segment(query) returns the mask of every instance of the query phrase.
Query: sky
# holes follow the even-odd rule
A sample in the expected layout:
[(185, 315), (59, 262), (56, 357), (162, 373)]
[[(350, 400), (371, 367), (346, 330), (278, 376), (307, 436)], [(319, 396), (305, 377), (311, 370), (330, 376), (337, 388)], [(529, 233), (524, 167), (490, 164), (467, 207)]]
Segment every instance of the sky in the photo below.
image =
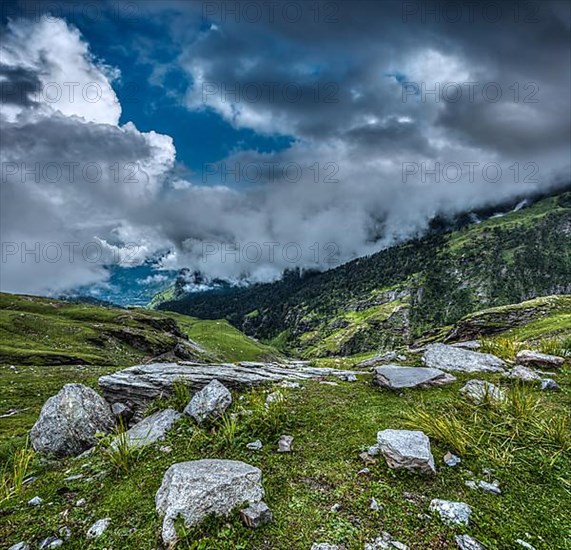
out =
[(112, 268), (132, 268), (153, 265), (153, 273), (133, 279), (135, 285), (156, 285), (161, 275), (187, 266), (206, 275), (245, 283), (274, 280), (287, 268), (325, 269), (423, 234), (433, 216), (456, 214), (571, 181), (571, 4), (566, 1), (519, 2), (329, 1), (203, 1), (149, 0), (84, 2), (80, 1), (5, 1), (0, 16), (1, 291), (48, 294), (109, 284)]

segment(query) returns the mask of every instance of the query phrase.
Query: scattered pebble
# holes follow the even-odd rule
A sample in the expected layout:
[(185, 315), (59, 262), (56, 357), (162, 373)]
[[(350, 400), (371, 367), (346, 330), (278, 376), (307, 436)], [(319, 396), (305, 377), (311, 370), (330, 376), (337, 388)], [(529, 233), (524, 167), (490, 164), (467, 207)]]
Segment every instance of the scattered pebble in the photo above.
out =
[(561, 391), (561, 389), (559, 385), (554, 380), (550, 379), (542, 379), (541, 382), (541, 390), (546, 391)]
[(454, 467), (461, 463), (461, 459), (457, 456), (451, 453), (452, 452), (448, 452), (444, 455), (443, 459), (445, 464), (450, 467)]
[(357, 377), (353, 374), (343, 374), (338, 376), (341, 381), (351, 382), (355, 382), (357, 381)]
[(485, 550), (485, 547), (475, 539), (467, 535), (456, 535), (455, 540), (460, 550)]
[(111, 521), (110, 518), (104, 518), (95, 522), (89, 529), (87, 533), (87, 538), (95, 538), (99, 537), (106, 531), (109, 526)]
[(279, 440), (278, 443), (278, 452), (283, 453), (287, 452), (291, 452), (291, 448), (293, 440), (293, 436), (286, 435), (282, 435)]
[(75, 505), (77, 506), (75, 507), (83, 507), (86, 503), (86, 499), (84, 498), (82, 498), (78, 500)]
[(30, 545), (26, 542), (20, 542), (16, 544), (15, 544), (8, 548), (8, 550), (30, 550)]
[(497, 482), (493, 483), (489, 483), (481, 480), (477, 482), (471, 480), (465, 481), (465, 485), (472, 489), (476, 489), (479, 488), (488, 493), (493, 494), (497, 496), (501, 494), (501, 490)]
[(338, 386), (338, 383), (331, 381), (320, 381), (319, 383), (323, 385)]
[(63, 545), (64, 541), (63, 540), (59, 538), (54, 536), (52, 536), (45, 538), (41, 543), (38, 550), (52, 550), (59, 547)]
[(64, 482), (70, 482), (82, 479), (83, 477), (84, 479), (84, 474), (77, 474), (75, 475), (69, 476), (64, 479)]
[(370, 474), (370, 469), (367, 467), (366, 467), (358, 471), (357, 475), (366, 475)]
[(245, 447), (249, 450), (256, 451), (263, 449), (263, 445), (261, 441), (260, 440), (256, 440), (256, 441), (248, 443)]
[(442, 520), (446, 523), (451, 525), (458, 524), (468, 525), (470, 516), (472, 512), (471, 507), (465, 503), (461, 502), (448, 501), (440, 499), (433, 499), (430, 503), (429, 509), (433, 512), (437, 512)]
[(378, 511), (382, 510), (383, 506), (378, 503), (374, 497), (372, 497), (371, 500), (370, 505), (370, 509), (374, 511)]
[(521, 539), (517, 539), (516, 538), (515, 543), (529, 550), (535, 550), (535, 547), (534, 547), (530, 544), (526, 542)]
[(33, 506), (39, 506), (43, 501), (42, 497), (36, 496), (34, 497), (28, 501), (28, 505)]
[(335, 503), (330, 509), (330, 511), (335, 513), (339, 511), (341, 508), (341, 504), (339, 503)]
[(160, 446), (158, 450), (164, 453), (168, 453), (167, 454), (172, 452), (172, 447), (170, 446)]

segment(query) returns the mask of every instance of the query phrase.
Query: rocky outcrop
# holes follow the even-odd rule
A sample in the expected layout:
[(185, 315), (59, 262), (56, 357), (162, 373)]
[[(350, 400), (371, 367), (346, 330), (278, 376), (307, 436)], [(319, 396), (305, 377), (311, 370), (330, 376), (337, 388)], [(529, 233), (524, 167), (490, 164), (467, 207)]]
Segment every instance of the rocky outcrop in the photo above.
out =
[[(142, 447), (156, 442), (165, 438), (167, 432), (171, 429), (175, 422), (183, 416), (173, 409), (168, 409), (154, 413), (140, 422), (136, 424), (127, 431), (124, 436), (117, 437), (126, 437), (130, 446), (137, 447)], [(115, 446), (117, 443), (117, 439), (115, 439)]]
[(565, 360), (561, 357), (540, 353), (539, 351), (524, 350), (517, 353), (516, 360), (517, 363), (526, 367), (544, 369), (557, 369), (563, 366)]
[(187, 527), (200, 523), (207, 515), (227, 516), (235, 508), (244, 503), (254, 504), (263, 500), (264, 492), (261, 483), (262, 474), (259, 469), (240, 461), (224, 460), (200, 460), (175, 464), (166, 471), (161, 486), (156, 495), (156, 510), (163, 519), (162, 530), (162, 539), (166, 545), (176, 542), (175, 522), (180, 517)]
[(493, 384), (486, 381), (478, 380), (470, 380), (460, 390), (461, 393), (476, 404), (480, 404), (488, 400), (495, 402), (500, 402), (506, 399), (505, 392)]
[(434, 474), (436, 471), (428, 437), (421, 431), (398, 430), (389, 429), (378, 432), (377, 437), (378, 444), (381, 452), (385, 458), (389, 467), (395, 469), (404, 468), (408, 470), (429, 474)]
[(440, 370), (431, 368), (421, 367), (407, 367), (396, 365), (385, 365), (374, 369), (374, 376), (373, 383), (379, 386), (395, 390), (406, 388), (421, 388), (433, 386), (439, 386), (451, 383), (455, 381), (455, 377)]
[(67, 384), (54, 396), (48, 399), (42, 408), (39, 418), (31, 430), (30, 437), (33, 448), (38, 452), (63, 456), (77, 456), (97, 443), (96, 435), (98, 432), (107, 433), (112, 430), (115, 425), (115, 418), (108, 403), (92, 389), (80, 384)]
[(285, 380), (304, 380), (332, 375), (353, 374), (353, 371), (311, 367), (302, 362), (274, 363), (251, 362), (216, 364), (208, 364), (185, 362), (181, 363), (158, 363), (134, 366), (100, 378), (99, 385), (106, 398), (110, 403), (131, 401), (136, 409), (136, 417), (140, 419), (147, 404), (154, 399), (171, 395), (175, 381), (181, 381), (190, 386), (193, 391), (198, 391), (215, 379), (219, 381), (229, 388), (247, 387), (270, 382), (279, 382)]
[(499, 358), (493, 355), (473, 351), (444, 344), (432, 344), (426, 347), (422, 360), (425, 366), (446, 371), (475, 372), (481, 371), (496, 372), (500, 372), (504, 370), (505, 362)]
[(232, 402), (232, 397), (230, 391), (222, 384), (218, 380), (214, 379), (206, 386), (194, 395), (184, 411), (187, 414), (200, 424), (207, 421), (212, 421), (221, 417)]

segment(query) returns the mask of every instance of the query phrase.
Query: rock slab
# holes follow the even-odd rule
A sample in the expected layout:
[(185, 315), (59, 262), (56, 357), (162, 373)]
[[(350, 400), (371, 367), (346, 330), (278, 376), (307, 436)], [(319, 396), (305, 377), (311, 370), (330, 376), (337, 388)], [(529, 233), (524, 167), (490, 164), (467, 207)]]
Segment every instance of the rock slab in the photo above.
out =
[(42, 408), (39, 418), (32, 428), (30, 435), (30, 440), (35, 451), (58, 456), (76, 456), (95, 445), (97, 441), (96, 436), (98, 432), (107, 433), (111, 431), (115, 425), (115, 418), (108, 403), (92, 389), (80, 384), (67, 384), (54, 396), (48, 399)]
[(493, 384), (482, 380), (470, 380), (460, 390), (460, 392), (475, 403), (480, 404), (484, 402), (488, 399), (495, 402), (500, 402), (506, 399), (505, 392)]
[(200, 522), (211, 513), (220, 516), (227, 516), (235, 507), (245, 503), (254, 504), (263, 500), (264, 492), (261, 484), (262, 472), (257, 468), (240, 461), (211, 459), (174, 464), (165, 473), (161, 486), (156, 495), (156, 510), (163, 519), (162, 538), (167, 545), (176, 541), (175, 521), (181, 516), (187, 528)]
[(419, 431), (399, 430), (388, 429), (378, 432), (377, 437), (379, 447), (390, 468), (397, 469), (404, 468), (408, 470), (429, 474), (433, 474), (436, 472), (433, 455), (432, 456), (429, 439), (423, 432)]
[(408, 367), (396, 365), (385, 365), (374, 369), (374, 378), (373, 383), (382, 387), (397, 390), (407, 388), (421, 388), (433, 386), (439, 386), (451, 383), (455, 381), (455, 377), (441, 370), (432, 368), (422, 367)]
[(483, 371), (492, 372), (499, 372), (503, 371), (506, 365), (504, 361), (497, 357), (491, 354), (482, 353), (445, 344), (432, 344), (426, 347), (422, 360), (425, 366), (446, 371), (473, 372)]
[(564, 365), (564, 358), (556, 356), (541, 353), (537, 351), (527, 350), (521, 350), (516, 356), (516, 362), (521, 365), (528, 367), (544, 369), (559, 368)]
[(165, 438), (166, 434), (172, 427), (182, 416), (180, 413), (173, 409), (167, 409), (155, 413), (144, 419), (129, 429), (125, 435), (131, 447), (137, 448), (149, 445)]
[(185, 409), (184, 412), (194, 418), (199, 424), (207, 421), (211, 421), (215, 420), (223, 415), (232, 402), (232, 397), (230, 391), (221, 383), (215, 379), (193, 396), (190, 402)]

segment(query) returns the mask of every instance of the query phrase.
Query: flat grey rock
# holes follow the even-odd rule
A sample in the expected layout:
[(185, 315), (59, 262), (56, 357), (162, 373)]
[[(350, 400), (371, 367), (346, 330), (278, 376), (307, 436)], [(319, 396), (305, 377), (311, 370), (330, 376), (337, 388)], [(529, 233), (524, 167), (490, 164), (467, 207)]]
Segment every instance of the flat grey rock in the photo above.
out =
[(109, 433), (115, 425), (115, 418), (108, 403), (92, 389), (80, 384), (67, 384), (54, 396), (49, 398), (43, 406), (38, 419), (30, 433), (30, 440), (35, 451), (58, 456), (77, 456), (97, 443), (96, 433)]
[(460, 550), (486, 550), (486, 547), (476, 540), (468, 535), (458, 535), (454, 538)]
[(493, 384), (482, 380), (470, 380), (459, 390), (462, 394), (472, 401), (478, 404), (482, 403), (487, 399), (496, 402), (500, 402), (506, 399), (505, 392)]
[(403, 468), (413, 471), (418, 471), (423, 473), (432, 474), (436, 472), (433, 455), (432, 456), (429, 439), (422, 431), (398, 430), (389, 429), (378, 432), (377, 437), (379, 447), (390, 468), (398, 469)]
[(162, 530), (162, 540), (167, 546), (176, 541), (175, 521), (180, 517), (187, 527), (200, 523), (207, 515), (227, 516), (235, 508), (244, 503), (254, 504), (263, 500), (264, 492), (261, 484), (262, 474), (259, 469), (240, 461), (211, 459), (179, 463), (172, 466), (165, 473), (161, 486), (156, 495), (156, 510), (163, 519)]
[(433, 386), (439, 386), (451, 383), (455, 381), (455, 377), (441, 370), (432, 368), (422, 367), (410, 367), (395, 365), (386, 365), (374, 368), (374, 378), (373, 383), (380, 386), (395, 390), (407, 388), (423, 388)]
[(232, 397), (230, 391), (221, 383), (215, 379), (194, 395), (184, 411), (187, 414), (195, 419), (199, 423), (216, 420), (223, 415), (232, 402)]
[(528, 383), (532, 383), (541, 380), (541, 377), (535, 371), (528, 367), (520, 365), (516, 365), (509, 371), (502, 376), (512, 379), (518, 379), (524, 382)]
[(246, 447), (248, 450), (257, 451), (262, 449), (263, 448), (263, 444), (260, 439), (255, 441), (247, 444)]
[(374, 367), (378, 365), (389, 363), (393, 361), (397, 360), (398, 356), (396, 352), (391, 351), (378, 354), (370, 358), (357, 363), (357, 368), (365, 368)]
[(546, 379), (541, 379), (541, 385), (540, 387), (542, 391), (561, 391), (561, 389), (559, 385), (555, 381), (551, 379), (545, 378)]
[(352, 371), (312, 367), (302, 361), (278, 363), (248, 362), (237, 363), (209, 364), (188, 362), (174, 363), (157, 363), (134, 366), (99, 378), (99, 385), (105, 398), (111, 403), (130, 401), (134, 406), (136, 419), (140, 420), (143, 412), (149, 402), (157, 398), (170, 396), (173, 392), (173, 384), (178, 381), (184, 382), (195, 392), (203, 388), (213, 380), (217, 379), (228, 388), (248, 387), (273, 382), (308, 380), (325, 376), (336, 376), (355, 373)]
[(37, 496), (34, 497), (28, 501), (28, 505), (36, 507), (42, 504), (43, 500), (41, 497)]
[(16, 544), (15, 544), (8, 548), (8, 550), (30, 550), (30, 545), (26, 542), (20, 542)]
[[(167, 433), (172, 427), (182, 416), (180, 413), (173, 409), (167, 409), (155, 413), (145, 418), (140, 422), (136, 424), (127, 431), (125, 435), (127, 438), (130, 446), (137, 448), (152, 444), (160, 440), (164, 439)], [(117, 437), (112, 445), (117, 443)]]
[(51, 536), (46, 538), (40, 543), (39, 548), (41, 550), (52, 550), (59, 547), (63, 545), (64, 541), (56, 536)]
[(472, 512), (471, 507), (465, 503), (462, 502), (448, 501), (440, 499), (433, 499), (430, 503), (429, 507), (430, 511), (436, 512), (444, 522), (450, 525), (454, 525), (459, 524), (468, 525), (470, 516)]
[(558, 368), (562, 367), (565, 361), (562, 357), (550, 355), (530, 350), (521, 350), (516, 356), (516, 362), (521, 365), (528, 367), (544, 369)]
[(494, 372), (502, 372), (505, 366), (505, 362), (496, 356), (465, 349), (444, 344), (432, 344), (426, 347), (422, 360), (425, 366), (446, 371), (475, 372), (481, 371)]

